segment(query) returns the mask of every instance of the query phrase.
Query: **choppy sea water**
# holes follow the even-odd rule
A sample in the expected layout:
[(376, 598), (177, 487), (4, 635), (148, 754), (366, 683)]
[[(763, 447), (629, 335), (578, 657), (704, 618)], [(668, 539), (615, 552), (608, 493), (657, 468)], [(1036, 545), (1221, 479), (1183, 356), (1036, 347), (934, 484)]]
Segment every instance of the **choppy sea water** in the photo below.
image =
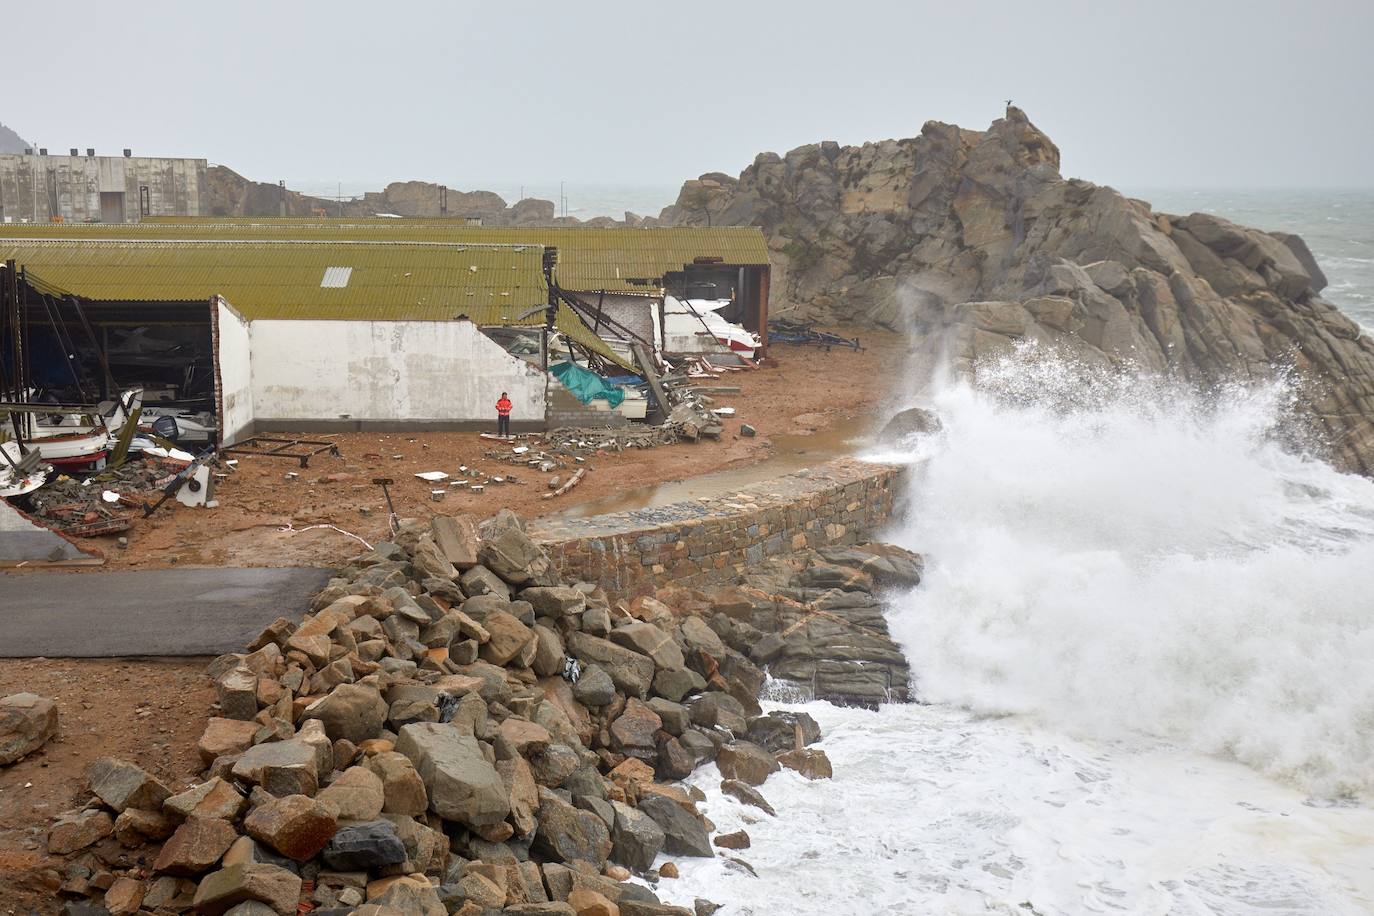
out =
[(1131, 190), (1131, 195), (1150, 202), (1156, 211), (1177, 214), (1208, 211), (1236, 223), (1262, 229), (1295, 233), (1304, 238), (1330, 283), (1322, 295), (1367, 329), (1374, 329), (1374, 190), (1227, 191), (1174, 189), (1170, 190)]
[(680, 860), (681, 880), (660, 882), (659, 893), (680, 904), (699, 896), (727, 903), (726, 913), (1039, 914), (1346, 914), (1374, 912), (1374, 535), (1374, 483), (1286, 451), (1273, 442), (1290, 401), (1284, 384), (1198, 393), (1084, 368), (1030, 349), (981, 370), (979, 391), (952, 382), (937, 387), (931, 404), (945, 420), (944, 434), (897, 458), (913, 459), (907, 515), (888, 536), (928, 555), (927, 580), (890, 607), (889, 624), (911, 659), (921, 704), (873, 712), (807, 705), (823, 726), (837, 777), (818, 784), (781, 772), (761, 788), (779, 815), (769, 819), (721, 795), (714, 768), (693, 777), (708, 796), (707, 813), (723, 831), (743, 826), (755, 844), (738, 855), (758, 872), (757, 878), (726, 860)]

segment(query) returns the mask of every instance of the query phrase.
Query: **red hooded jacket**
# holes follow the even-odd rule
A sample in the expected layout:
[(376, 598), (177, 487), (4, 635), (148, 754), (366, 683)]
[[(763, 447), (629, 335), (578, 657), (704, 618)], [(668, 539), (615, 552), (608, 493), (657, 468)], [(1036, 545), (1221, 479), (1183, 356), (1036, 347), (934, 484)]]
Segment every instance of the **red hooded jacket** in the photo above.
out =
[(509, 416), (513, 406), (511, 401), (507, 397), (502, 397), (497, 401), (496, 406), (499, 416)]

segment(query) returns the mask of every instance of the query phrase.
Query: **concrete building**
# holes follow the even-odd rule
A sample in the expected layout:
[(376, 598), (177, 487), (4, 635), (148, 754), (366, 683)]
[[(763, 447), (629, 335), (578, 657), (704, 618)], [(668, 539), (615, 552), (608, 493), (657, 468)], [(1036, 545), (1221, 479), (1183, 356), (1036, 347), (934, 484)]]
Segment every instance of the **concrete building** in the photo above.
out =
[(206, 194), (207, 161), (203, 159), (95, 155), (95, 150), (71, 150), (69, 155), (49, 155), (46, 150), (36, 150), (31, 154), (0, 155), (0, 223), (96, 222), (109, 223), (135, 222), (147, 216), (199, 217)]

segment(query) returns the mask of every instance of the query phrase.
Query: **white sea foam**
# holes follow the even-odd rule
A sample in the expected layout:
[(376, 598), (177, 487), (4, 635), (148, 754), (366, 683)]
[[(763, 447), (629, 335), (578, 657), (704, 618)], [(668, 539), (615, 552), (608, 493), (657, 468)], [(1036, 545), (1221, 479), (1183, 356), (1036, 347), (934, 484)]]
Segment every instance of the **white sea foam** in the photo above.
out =
[(780, 815), (773, 819), (722, 795), (714, 767), (694, 775), (718, 830), (747, 829), (754, 845), (739, 854), (759, 877), (725, 859), (677, 860), (683, 878), (658, 885), (664, 898), (688, 906), (697, 895), (727, 903), (728, 914), (1149, 914), (1153, 916), (1374, 913), (1374, 812), (1366, 804), (1374, 777), (1374, 484), (1286, 451), (1276, 443), (1289, 398), (1283, 385), (1194, 392), (1121, 374), (1094, 372), (1029, 351), (979, 371), (980, 389), (945, 383), (932, 396), (945, 428), (940, 436), (880, 457), (922, 456), (912, 469), (909, 516), (895, 537), (928, 556), (927, 580), (888, 612), (892, 629), (911, 659), (922, 704), (864, 711), (805, 704), (822, 724), (836, 778), (813, 783), (785, 770), (761, 788)]
[(1160, 738), (1235, 759), (1317, 793), (1357, 792), (1374, 786), (1374, 559), (1374, 483), (1284, 451), (1271, 437), (1284, 413), (1286, 393), (1281, 385), (1198, 394), (1121, 375), (1095, 373), (1028, 351), (981, 371), (979, 392), (960, 384), (945, 386), (934, 400), (946, 426), (935, 456), (918, 468), (910, 518), (898, 537), (931, 558), (926, 583), (893, 618), (894, 632), (909, 650), (921, 697), (987, 712), (1028, 714), (1053, 727), (1096, 739)]

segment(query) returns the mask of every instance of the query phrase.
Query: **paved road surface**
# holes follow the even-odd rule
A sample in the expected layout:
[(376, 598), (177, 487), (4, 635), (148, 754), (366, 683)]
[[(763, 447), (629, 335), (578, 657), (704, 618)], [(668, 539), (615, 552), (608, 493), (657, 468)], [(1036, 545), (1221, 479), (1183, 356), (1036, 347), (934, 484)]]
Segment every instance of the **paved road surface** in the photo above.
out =
[(214, 655), (239, 650), (266, 625), (281, 615), (299, 619), (308, 608), (310, 598), (329, 580), (330, 570), (303, 568), (205, 568), (121, 572), (0, 574), (0, 657), (89, 657)]

